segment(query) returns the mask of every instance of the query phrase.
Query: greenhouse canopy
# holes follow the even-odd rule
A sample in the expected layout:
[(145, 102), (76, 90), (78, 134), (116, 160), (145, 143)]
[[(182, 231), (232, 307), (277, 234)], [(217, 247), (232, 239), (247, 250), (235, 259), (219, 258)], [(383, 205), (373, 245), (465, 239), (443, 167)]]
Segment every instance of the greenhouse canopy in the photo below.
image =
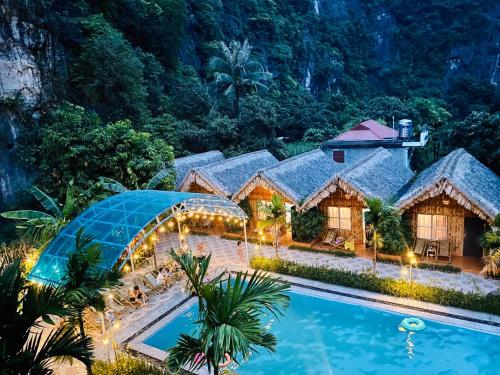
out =
[(232, 217), (245, 221), (249, 218), (238, 205), (225, 198), (216, 195), (154, 190), (137, 190), (120, 193), (105, 199), (91, 206), (68, 224), (49, 244), (43, 252), (29, 275), (30, 280), (45, 284), (56, 284), (60, 283), (65, 274), (68, 255), (75, 250), (75, 240), (78, 230), (83, 227), (83, 234), (93, 237), (93, 242), (100, 244), (102, 254), (101, 267), (104, 271), (109, 270), (116, 266), (120, 269), (149, 234), (169, 219), (177, 217), (183, 217), (192, 213), (215, 216)]

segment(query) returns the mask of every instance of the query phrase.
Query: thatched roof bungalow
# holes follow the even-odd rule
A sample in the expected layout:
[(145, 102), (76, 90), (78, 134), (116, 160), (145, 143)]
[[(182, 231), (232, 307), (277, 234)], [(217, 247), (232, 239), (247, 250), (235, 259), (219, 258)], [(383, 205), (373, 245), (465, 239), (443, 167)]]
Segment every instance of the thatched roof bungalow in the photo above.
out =
[(378, 148), (362, 160), (332, 176), (308, 196), (300, 208), (303, 212), (317, 206), (327, 217), (327, 228), (336, 230), (338, 235), (352, 238), (355, 243), (359, 244), (365, 241), (363, 209), (365, 209), (364, 197), (375, 196), (388, 200), (396, 195), (401, 188), (412, 178), (413, 173), (406, 165), (395, 160), (392, 153), (383, 148)]
[(413, 177), (413, 173), (404, 163), (394, 162), (392, 153), (383, 148), (378, 148), (362, 160), (332, 176), (308, 196), (301, 207), (302, 210), (306, 210), (316, 206), (323, 200), (327, 198), (340, 187), (346, 194), (356, 197), (362, 201), (365, 197), (372, 196), (376, 196), (388, 200), (396, 195), (401, 188)]
[(485, 228), (488, 222), (492, 222), (494, 218), (500, 211), (500, 178), (463, 149), (459, 149), (452, 152), (422, 172), (402, 193), (395, 204), (410, 220), (415, 237), (430, 240), (451, 242), (453, 254), (476, 257), (481, 257), (482, 251), (477, 240)]
[(283, 197), (287, 205), (288, 210), (293, 206), (299, 206), (304, 199), (313, 191), (341, 169), (342, 165), (337, 165), (329, 160), (327, 156), (319, 148), (282, 161), (276, 164), (258, 171), (243, 185), (239, 191), (234, 194), (233, 200), (238, 203), (244, 199), (248, 200), (251, 209), (253, 213), (251, 223), (256, 224), (258, 216), (257, 206), (259, 202), (266, 202), (270, 201), (273, 194), (278, 194)]
[(175, 182), (176, 190), (179, 190), (181, 186), (183, 181), (190, 170), (193, 168), (204, 166), (212, 163), (220, 161), (224, 159), (224, 156), (221, 151), (215, 150), (179, 158), (174, 159), (174, 167), (176, 174), (176, 180)]
[(182, 183), (180, 190), (184, 191), (199, 192), (217, 194), (226, 197), (230, 197), (241, 188), (252, 175), (258, 170), (277, 164), (278, 160), (270, 153), (266, 150), (262, 150), (244, 154), (207, 165), (191, 169)]

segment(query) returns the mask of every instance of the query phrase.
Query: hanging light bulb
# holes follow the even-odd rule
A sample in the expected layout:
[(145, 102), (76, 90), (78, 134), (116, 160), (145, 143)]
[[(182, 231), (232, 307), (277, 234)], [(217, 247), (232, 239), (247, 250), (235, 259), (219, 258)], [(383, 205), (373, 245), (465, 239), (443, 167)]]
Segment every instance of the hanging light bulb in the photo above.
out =
[(168, 227), (172, 228), (174, 225), (173, 221), (169, 221), (167, 225), (168, 225)]
[(184, 228), (184, 233), (187, 234), (191, 231), (190, 230), (187, 226)]
[(146, 243), (145, 242), (142, 246), (143, 251), (144, 250), (147, 250), (148, 247)]
[(160, 233), (164, 233), (166, 230), (164, 226), (163, 225), (159, 227), (159, 231)]

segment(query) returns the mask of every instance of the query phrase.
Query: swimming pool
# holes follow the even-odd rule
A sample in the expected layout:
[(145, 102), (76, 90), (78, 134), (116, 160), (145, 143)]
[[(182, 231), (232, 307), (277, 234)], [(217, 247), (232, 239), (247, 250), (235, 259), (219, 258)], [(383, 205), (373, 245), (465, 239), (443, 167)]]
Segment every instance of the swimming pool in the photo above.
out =
[[(425, 319), (426, 328), (422, 331), (413, 333), (400, 331), (399, 324), (407, 316), (373, 308), (360, 306), (290, 291), (291, 302), (285, 316), (278, 321), (272, 318), (267, 318), (267, 327), (278, 337), (277, 351), (271, 354), (264, 351), (253, 355), (235, 371), (240, 374), (387, 374), (394, 373), (415, 374), (499, 374), (498, 360), (500, 356), (500, 335), (491, 334), (458, 327)], [(194, 305), (162, 327), (144, 340), (144, 344), (162, 350), (172, 347), (180, 333), (191, 333), (196, 329), (194, 323), (198, 306)]]

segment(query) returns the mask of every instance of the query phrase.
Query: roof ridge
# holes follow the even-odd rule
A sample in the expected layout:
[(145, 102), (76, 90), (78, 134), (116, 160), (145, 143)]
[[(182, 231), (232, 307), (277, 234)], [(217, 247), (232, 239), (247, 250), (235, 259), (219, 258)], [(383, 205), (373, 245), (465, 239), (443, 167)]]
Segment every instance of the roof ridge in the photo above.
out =
[(295, 161), (305, 156), (315, 153), (319, 152), (318, 151), (322, 153), (327, 157), (326, 155), (320, 148), (316, 148), (316, 149), (308, 151), (280, 161), (276, 164), (259, 170), (258, 172), (264, 172), (271, 169), (276, 168), (280, 166), (285, 165), (292, 161)]
[(350, 166), (340, 171), (339, 171), (338, 175), (340, 176), (348, 173), (358, 167), (363, 163), (372, 158), (374, 155), (384, 151), (385, 151), (389, 153), (391, 152), (389, 151), (383, 147), (378, 147), (372, 152), (366, 156)]

